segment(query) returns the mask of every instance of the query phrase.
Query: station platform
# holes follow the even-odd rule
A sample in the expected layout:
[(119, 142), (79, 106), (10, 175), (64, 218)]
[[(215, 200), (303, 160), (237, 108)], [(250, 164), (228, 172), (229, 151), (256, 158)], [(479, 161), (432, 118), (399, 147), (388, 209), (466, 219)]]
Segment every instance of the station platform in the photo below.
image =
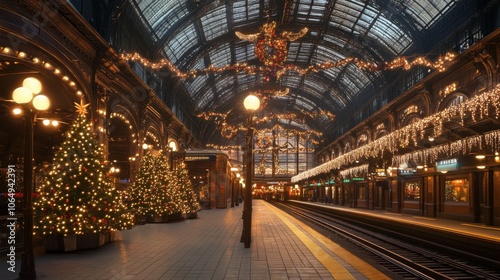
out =
[(465, 222), (447, 219), (427, 217), (409, 214), (392, 212), (385, 210), (373, 210), (358, 208), (353, 208), (346, 206), (342, 206), (317, 202), (307, 202), (295, 200), (290, 201), (294, 203), (309, 204), (320, 207), (333, 208), (337, 211), (344, 211), (350, 214), (354, 213), (378, 219), (383, 219), (393, 221), (398, 224), (401, 225), (405, 224), (411, 227), (415, 227), (426, 228), (430, 230), (446, 232), (471, 238), (479, 239), (498, 244), (497, 248), (500, 247), (500, 226), (487, 226), (481, 223), (475, 223)]
[[(60, 279), (75, 280), (106, 279), (113, 280), (146, 279), (252, 279), (260, 280), (277, 279), (390, 279), (391, 277), (361, 259), (299, 221), (262, 200), (253, 200), (252, 241), (250, 248), (245, 248), (240, 241), (242, 230), (242, 205), (232, 208), (199, 211), (198, 219), (172, 223), (147, 224), (117, 233), (115, 241), (97, 249), (59, 254), (40, 253), (35, 255), (35, 265), (38, 279), (55, 280)], [(19, 272), (13, 273), (7, 270), (6, 256), (0, 256), (2, 261), (0, 279), (16, 279)]]

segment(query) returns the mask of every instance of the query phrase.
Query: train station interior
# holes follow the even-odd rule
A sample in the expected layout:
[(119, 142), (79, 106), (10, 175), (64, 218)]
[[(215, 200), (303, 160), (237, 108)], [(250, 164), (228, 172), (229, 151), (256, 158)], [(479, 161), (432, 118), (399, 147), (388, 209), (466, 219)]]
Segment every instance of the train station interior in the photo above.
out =
[[(500, 218), (500, 1), (496, 0), (54, 0), (10, 0), (0, 2), (0, 240), (1, 279), (443, 279), (500, 279)], [(361, 252), (370, 242), (389, 250), (388, 241), (353, 241), (332, 224), (354, 225), (381, 234), (420, 238), (404, 242), (436, 248), (470, 265), (459, 268), (443, 260), (440, 268), (425, 268), (413, 255), (380, 257), (374, 248)]]

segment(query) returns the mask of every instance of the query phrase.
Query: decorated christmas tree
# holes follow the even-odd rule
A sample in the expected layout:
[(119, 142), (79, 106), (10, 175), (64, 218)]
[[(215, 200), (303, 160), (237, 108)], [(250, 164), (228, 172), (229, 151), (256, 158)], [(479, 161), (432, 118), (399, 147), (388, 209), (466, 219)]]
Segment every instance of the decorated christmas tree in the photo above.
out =
[(187, 170), (182, 165), (182, 168), (178, 168), (174, 171), (175, 173), (175, 177), (176, 185), (180, 192), (181, 202), (181, 210), (183, 214), (187, 214), (189, 218), (189, 216), (196, 216), (196, 212), (200, 210), (200, 205), (196, 194), (194, 190)]
[(61, 144), (59, 149), (54, 156), (50, 170), (44, 178), (40, 186), (40, 196), (34, 201), (35, 225), (35, 232), (43, 236), (52, 235), (64, 235), (94, 233), (103, 233), (132, 227), (132, 217), (128, 215), (121, 199), (121, 194), (113, 187), (111, 179), (108, 175), (110, 167), (105, 159), (102, 145), (94, 136), (90, 122), (86, 119), (86, 105), (82, 103), (77, 105), (78, 116), (66, 134), (66, 140)]
[(144, 216), (150, 219), (169, 215), (177, 212), (177, 204), (178, 196), (175, 191), (170, 188), (172, 177), (169, 171), (168, 161), (164, 155), (158, 154), (155, 155), (151, 152), (147, 152), (142, 159), (139, 171), (134, 182), (128, 189), (128, 200), (130, 207), (136, 211), (136, 215), (140, 216)]

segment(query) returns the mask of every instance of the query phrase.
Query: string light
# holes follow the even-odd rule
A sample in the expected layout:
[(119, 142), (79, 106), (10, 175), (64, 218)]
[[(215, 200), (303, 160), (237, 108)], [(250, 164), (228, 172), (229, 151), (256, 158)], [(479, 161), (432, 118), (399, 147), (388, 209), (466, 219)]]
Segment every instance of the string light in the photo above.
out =
[[(474, 123), (475, 121), (490, 116), (499, 119), (500, 113), (500, 83), (492, 89), (481, 94), (475, 96), (457, 105), (453, 105), (437, 113), (416, 121), (411, 124), (379, 138), (356, 149), (339, 156), (314, 168), (301, 173), (291, 178), (292, 182), (296, 182), (328, 172), (333, 169), (339, 169), (347, 165), (353, 164), (356, 160), (360, 160), (364, 158), (374, 158), (381, 157), (385, 150), (393, 154), (399, 149), (407, 147), (412, 143), (417, 146), (417, 141), (425, 137), (422, 132), (428, 127), (434, 127), (433, 132), (435, 136), (441, 135), (443, 127), (443, 122), (459, 119), (463, 121), (464, 116), (470, 115)], [(490, 148), (497, 150), (500, 145), (500, 131), (496, 130), (482, 135), (469, 137), (464, 139), (447, 144), (435, 146), (429, 149), (420, 150), (403, 156), (393, 155), (393, 163), (398, 166), (402, 163), (407, 163), (411, 160), (415, 162), (433, 162), (440, 156), (450, 157), (454, 155), (466, 154), (475, 148), (484, 149), (483, 145), (487, 145)]]
[(104, 155), (104, 146), (94, 136), (91, 123), (86, 120), (87, 105), (82, 102), (76, 105), (78, 116), (66, 134), (66, 139), (61, 145), (54, 157), (52, 166), (48, 167), (38, 178), (41, 184), (39, 197), (34, 201), (35, 223), (34, 228), (37, 234), (44, 236), (51, 235), (61, 235), (95, 233), (102, 233), (131, 228), (133, 218), (131, 214), (127, 212), (121, 198), (121, 194), (114, 186), (110, 178), (106, 175), (110, 169)]
[[(6, 55), (9, 55), (18, 59), (23, 59), (23, 60), (37, 64), (40, 64), (44, 66), (45, 71), (51, 72), (56, 75), (60, 75), (61, 71), (58, 69), (53, 67), (54, 64), (47, 60), (42, 60), (39, 58), (35, 57), (27, 52), (23, 51), (12, 51), (12, 49), (8, 47), (4, 47), (0, 46), (0, 52)], [(81, 90), (77, 88), (75, 81), (71, 80), (68, 76), (62, 75), (61, 80), (70, 85), (75, 91), (74, 93), (78, 96), (81, 96), (82, 94)]]
[(210, 74), (219, 74), (228, 71), (239, 73), (243, 72), (249, 75), (255, 75), (262, 74), (265, 76), (275, 76), (278, 81), (286, 72), (295, 72), (303, 76), (312, 73), (333, 68), (341, 67), (353, 63), (360, 69), (374, 72), (380, 71), (400, 69), (409, 70), (415, 67), (424, 67), (437, 70), (441, 72), (446, 69), (445, 64), (453, 60), (457, 56), (453, 53), (449, 52), (434, 62), (424, 57), (418, 57), (411, 61), (406, 58), (402, 57), (397, 58), (389, 62), (384, 62), (376, 64), (364, 61), (354, 57), (349, 57), (336, 61), (328, 61), (318, 64), (309, 66), (305, 68), (290, 64), (275, 66), (272, 68), (268, 66), (261, 66), (249, 65), (246, 63), (237, 63), (233, 65), (226, 65), (219, 67), (215, 67), (211, 64), (208, 68), (202, 69), (195, 69), (185, 72), (180, 71), (176, 66), (164, 57), (157, 62), (152, 62), (137, 53), (124, 53), (119, 56), (123, 59), (130, 61), (137, 61), (147, 68), (155, 70), (160, 70), (166, 68), (176, 76), (182, 79), (190, 78)]

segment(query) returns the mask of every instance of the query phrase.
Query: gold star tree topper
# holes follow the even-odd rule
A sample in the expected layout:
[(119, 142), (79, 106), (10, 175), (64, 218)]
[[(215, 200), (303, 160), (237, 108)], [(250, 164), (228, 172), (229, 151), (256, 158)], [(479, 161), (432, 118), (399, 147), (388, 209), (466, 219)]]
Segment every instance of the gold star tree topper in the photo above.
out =
[(76, 102), (74, 102), (76, 108), (79, 115), (87, 114), (87, 108), (90, 104), (91, 103), (85, 104), (84, 103), (83, 99), (82, 99), (79, 104)]

